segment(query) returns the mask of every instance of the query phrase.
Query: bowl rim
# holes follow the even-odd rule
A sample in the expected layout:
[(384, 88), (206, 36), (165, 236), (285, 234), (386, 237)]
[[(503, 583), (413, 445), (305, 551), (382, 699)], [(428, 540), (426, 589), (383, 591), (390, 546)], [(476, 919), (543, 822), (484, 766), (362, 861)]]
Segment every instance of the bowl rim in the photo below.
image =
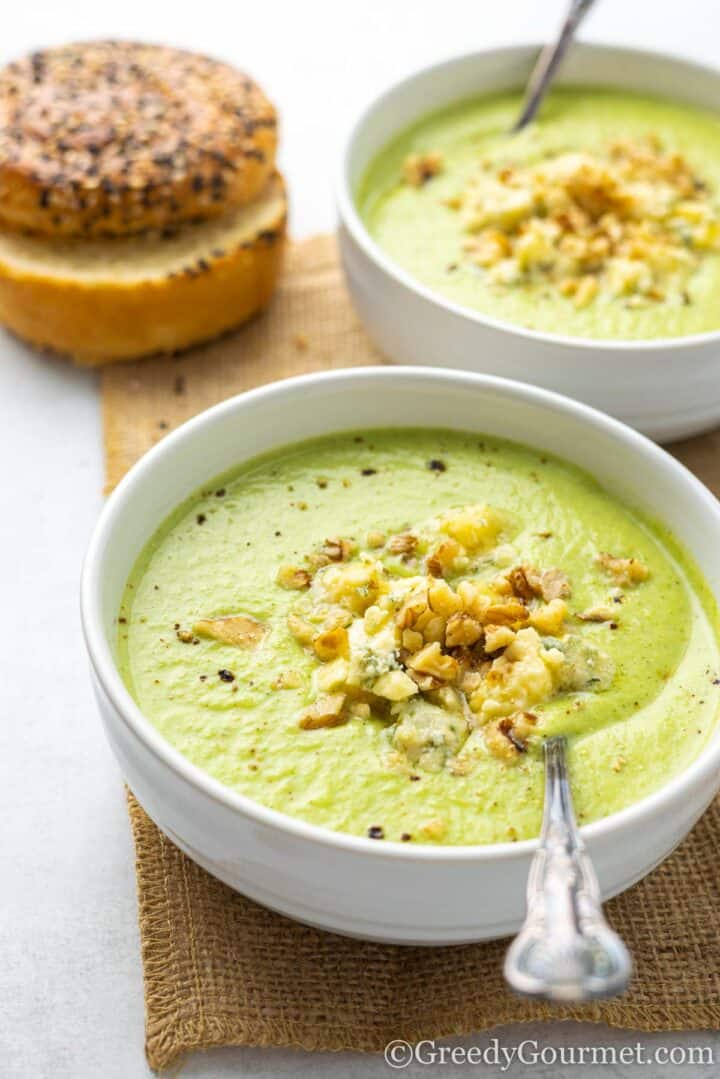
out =
[[(627, 450), (644, 458), (653, 468), (673, 474), (677, 480), (692, 488), (704, 515), (720, 531), (720, 502), (688, 469), (655, 443), (616, 419), (565, 396), (521, 382), (467, 371), (414, 366), (353, 367), (309, 374), (273, 382), (230, 398), (191, 418), (156, 444), (129, 470), (106, 501), (94, 529), (83, 564), (80, 588), (81, 623), (91, 668), (117, 716), (155, 758), (199, 792), (245, 818), (330, 849), (414, 862), (490, 862), (530, 856), (537, 848), (538, 838), (492, 844), (412, 845), (390, 840), (379, 841), (331, 830), (268, 807), (222, 784), (182, 755), (153, 726), (135, 702), (120, 675), (103, 629), (100, 590), (107, 544), (118, 521), (132, 504), (137, 482), (152, 474), (156, 464), (201, 430), (210, 427), (229, 412), (250, 410), (268, 399), (299, 395), (321, 382), (351, 390), (353, 385), (372, 378), (379, 383), (419, 379), (439, 387), (454, 386), (476, 391), (491, 390), (549, 411), (562, 412), (613, 438)], [(585, 840), (600, 840), (657, 814), (695, 784), (720, 771), (720, 733), (716, 734), (689, 766), (657, 790), (617, 812), (580, 827)]]
[[(544, 43), (531, 42), (523, 44), (507, 44), (455, 55), (422, 67), (388, 85), (363, 108), (351, 126), (343, 147), (335, 185), (335, 196), (339, 220), (366, 256), (387, 276), (422, 300), (439, 308), (453, 316), (501, 332), (510, 333), (538, 344), (547, 344), (563, 349), (576, 349), (590, 352), (603, 350), (645, 352), (688, 349), (720, 342), (720, 329), (678, 336), (643, 339), (577, 337), (531, 329), (464, 306), (444, 296), (425, 285), (387, 255), (371, 235), (358, 212), (350, 178), (350, 161), (359, 135), (374, 113), (383, 109), (396, 93), (416, 83), (432, 80), (458, 65), (473, 60), (479, 63), (491, 57), (516, 56), (540, 51)], [(579, 41), (572, 47), (575, 52), (604, 54), (629, 63), (635, 59), (664, 61), (686, 68), (691, 68), (717, 80), (720, 91), (720, 69), (675, 52), (620, 46), (609, 42)], [(431, 115), (434, 110), (430, 106), (425, 115)], [(371, 162), (365, 161), (365, 170)]]

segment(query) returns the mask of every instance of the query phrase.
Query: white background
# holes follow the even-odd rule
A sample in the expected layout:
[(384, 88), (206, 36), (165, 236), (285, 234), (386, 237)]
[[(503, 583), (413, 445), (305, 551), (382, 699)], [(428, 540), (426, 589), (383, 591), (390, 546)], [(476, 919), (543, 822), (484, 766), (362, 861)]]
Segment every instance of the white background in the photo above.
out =
[[(143, 1057), (143, 1009), (131, 846), (121, 780), (103, 738), (90, 695), (78, 622), (77, 585), (82, 553), (100, 506), (103, 477), (97, 377), (36, 354), (0, 333), (0, 671), (0, 885), (0, 1076), (27, 1079), (133, 1079), (150, 1074)], [(381, 87), (422, 64), (461, 51), (500, 43), (539, 40), (555, 31), (565, 0), (303, 0), (204, 0), (41, 3), (5, 0), (0, 38), (0, 61), (35, 47), (91, 36), (139, 37), (197, 48), (231, 60), (257, 76), (282, 111), (282, 161), (290, 183), (293, 233), (301, 235), (334, 227), (333, 181), (343, 138), (356, 111)], [(663, 48), (714, 62), (720, 38), (720, 8), (714, 0), (600, 0), (583, 33), (592, 39)], [(303, 1076), (362, 1077), (392, 1074), (379, 1057), (247, 1049), (198, 1054), (183, 1067), (182, 1076)], [(554, 1024), (504, 1028), (498, 1036), (509, 1047), (529, 1036), (549, 1045), (632, 1044), (636, 1036), (589, 1025)], [(713, 1034), (638, 1036), (644, 1045), (712, 1045), (720, 1059), (720, 1040)], [(641, 1068), (646, 1076), (712, 1075), (716, 1069), (666, 1065)], [(588, 1067), (582, 1075), (621, 1076), (634, 1068)], [(428, 1074), (433, 1069), (413, 1065), (404, 1075)], [(532, 1075), (554, 1075), (558, 1070), (537, 1065)], [(489, 1034), (464, 1043), (487, 1044)]]

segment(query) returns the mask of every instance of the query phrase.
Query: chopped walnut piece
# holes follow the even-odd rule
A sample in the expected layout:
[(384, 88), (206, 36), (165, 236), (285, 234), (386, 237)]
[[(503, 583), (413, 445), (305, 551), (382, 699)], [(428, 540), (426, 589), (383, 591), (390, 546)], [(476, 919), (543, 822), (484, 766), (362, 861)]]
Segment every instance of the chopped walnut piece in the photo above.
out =
[(579, 309), (586, 307), (594, 298), (598, 292), (599, 286), (597, 277), (590, 275), (583, 275), (579, 280), (573, 296), (573, 302), (575, 307)]
[(439, 559), (434, 555), (430, 555), (426, 560), (425, 566), (428, 574), (434, 578), (443, 578), (443, 566)]
[(578, 618), (583, 621), (603, 623), (604, 622), (613, 622), (617, 620), (617, 610), (607, 605), (599, 604), (588, 608), (583, 612), (578, 614)]
[(312, 730), (320, 728), (337, 726), (345, 722), (343, 711), (346, 698), (344, 693), (320, 696), (308, 707), (301, 712), (298, 721), (300, 728), (306, 730)]
[(379, 696), (393, 702), (402, 701), (418, 693), (418, 687), (408, 674), (400, 670), (394, 670), (383, 675), (373, 684), (372, 691)]
[(216, 619), (200, 619), (194, 625), (194, 632), (199, 636), (216, 640), (223, 643), (244, 648), (253, 648), (259, 643), (265, 633), (265, 627), (255, 619), (249, 616), (238, 615), (220, 617)]
[(340, 657), (325, 662), (314, 674), (315, 687), (320, 694), (329, 694), (341, 691), (346, 686), (349, 670), (349, 663), (347, 659)]
[(497, 604), (490, 604), (485, 611), (484, 621), (490, 624), (501, 625), (505, 625), (526, 624), (529, 617), (529, 611), (525, 605), (517, 601), (508, 601), (507, 603)]
[(437, 152), (429, 152), (422, 154), (413, 153), (407, 156), (403, 164), (403, 175), (406, 183), (414, 187), (421, 187), (430, 179), (441, 172), (443, 168), (443, 159), (441, 154)]
[(540, 572), (539, 577), (540, 597), (548, 603), (556, 599), (563, 599), (569, 597), (571, 593), (571, 589), (568, 581), (565, 575), (557, 568), (553, 567)]
[(316, 576), (317, 591), (322, 603), (344, 608), (353, 615), (361, 615), (370, 607), (376, 604), (386, 588), (383, 565), (367, 560), (356, 560), (345, 563), (328, 565)]
[(453, 657), (443, 654), (439, 643), (435, 641), (425, 646), (420, 652), (409, 657), (407, 661), (408, 667), (421, 674), (429, 675), (442, 681), (452, 681), (458, 674), (458, 663)]
[(441, 680), (433, 675), (421, 673), (408, 667), (407, 673), (418, 687), (421, 692), (426, 693), (440, 688), (443, 684)]
[(604, 571), (613, 577), (616, 583), (621, 586), (631, 587), (646, 580), (649, 576), (649, 568), (637, 558), (623, 558), (614, 556), (607, 552), (601, 552), (596, 561)]
[(415, 623), (415, 629), (421, 633), (426, 642), (442, 642), (445, 632), (445, 618), (441, 615), (435, 614), (428, 608), (422, 615), (418, 617)]
[(487, 746), (491, 754), (500, 760), (513, 761), (517, 759), (519, 752), (517, 748), (500, 727), (501, 721), (494, 721), (487, 724), (483, 729), (483, 735)]
[(343, 608), (336, 608), (328, 611), (323, 623), (323, 628), (327, 630), (333, 630), (342, 627), (347, 627), (353, 622), (353, 616), (351, 612)]
[(510, 582), (506, 576), (500, 576), (493, 580), (492, 585), (493, 592), (499, 597), (510, 598), (508, 597), (520, 598), (514, 594), (513, 588)]
[(393, 535), (387, 542), (387, 549), (390, 553), (405, 556), (411, 556), (417, 548), (418, 542), (418, 537), (410, 532)]
[(326, 564), (333, 562), (342, 562), (347, 560), (352, 552), (352, 545), (348, 540), (338, 537), (332, 537), (325, 540), (318, 553), (322, 557), (327, 560)]
[(511, 644), (515, 637), (514, 631), (507, 626), (490, 625), (485, 625), (485, 631), (484, 645), (486, 653), (492, 653), (506, 647)]
[(527, 752), (528, 745), (527, 741), (537, 721), (537, 716), (529, 712), (520, 712), (504, 717), (487, 725), (484, 729), (486, 743), (493, 754), (503, 759), (510, 760), (514, 759), (520, 754)]
[(462, 610), (462, 601), (456, 592), (442, 579), (429, 584), (427, 595), (429, 607), (435, 612), (449, 618), (453, 614)]
[(465, 612), (459, 612), (452, 615), (448, 621), (445, 631), (445, 644), (447, 648), (453, 648), (459, 646), (471, 646), (477, 642), (483, 634), (483, 629), (478, 621)]
[(290, 565), (281, 566), (277, 575), (276, 580), (279, 585), (287, 590), (302, 590), (308, 588), (312, 581), (312, 576), (310, 572), (304, 568)]
[(512, 716), (506, 715), (504, 719), (498, 721), (498, 730), (517, 751), (519, 753), (528, 753), (528, 743), (518, 735), (513, 724)]
[(443, 577), (446, 573), (450, 573), (455, 569), (459, 559), (463, 557), (464, 551), (460, 543), (450, 538), (439, 544), (426, 560), (426, 565), (430, 574), (435, 577)]
[(427, 595), (419, 595), (415, 593), (411, 593), (404, 600), (397, 613), (395, 619), (397, 626), (402, 630), (408, 628), (413, 628), (418, 618), (429, 610), (427, 602)]
[(556, 598), (548, 603), (539, 607), (530, 613), (529, 620), (530, 625), (536, 629), (540, 634), (555, 636), (560, 633), (568, 613), (567, 605), (562, 599)]
[(325, 662), (339, 657), (348, 658), (349, 652), (348, 631), (343, 627), (337, 627), (330, 630), (325, 630), (313, 638), (312, 645), (313, 649), (320, 660)]
[(401, 642), (404, 649), (411, 653), (418, 652), (423, 646), (425, 642), (421, 633), (411, 629), (403, 629), (401, 635)]
[(537, 593), (536, 588), (531, 585), (528, 579), (526, 568), (521, 565), (512, 569), (506, 576), (514, 594), (519, 598), (528, 601), (536, 597)]
[(464, 241), (463, 248), (468, 254), (472, 262), (481, 267), (490, 267), (512, 253), (510, 239), (503, 233), (498, 230), (487, 230), (480, 236), (473, 236)]
[(495, 546), (499, 535), (506, 523), (504, 516), (491, 506), (478, 504), (464, 506), (447, 512), (438, 518), (438, 529), (460, 545), (463, 554), (475, 554), (489, 550)]
[(293, 613), (289, 613), (287, 620), (287, 624), (291, 633), (299, 643), (307, 646), (311, 645), (316, 634), (316, 628), (312, 625), (299, 617)]
[(460, 599), (463, 609), (480, 620), (485, 621), (484, 615), (490, 603), (489, 597), (479, 587), (476, 583), (469, 580), (461, 580), (457, 586), (457, 594)]
[(567, 598), (572, 593), (566, 577), (556, 566), (541, 571), (531, 565), (522, 565), (513, 569), (506, 576), (517, 596), (525, 599), (540, 598), (547, 602), (557, 599)]

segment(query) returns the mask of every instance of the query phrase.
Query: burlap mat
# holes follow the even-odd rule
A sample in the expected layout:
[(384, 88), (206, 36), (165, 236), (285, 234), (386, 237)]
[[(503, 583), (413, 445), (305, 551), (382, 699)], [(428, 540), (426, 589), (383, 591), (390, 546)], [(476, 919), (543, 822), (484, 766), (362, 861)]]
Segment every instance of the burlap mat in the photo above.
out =
[[(560, 1008), (516, 999), (505, 991), (500, 973), (505, 942), (440, 949), (404, 948), (366, 944), (302, 927), (241, 897), (200, 869), (168, 841), (129, 795), (129, 808), (136, 848), (140, 928), (145, 981), (147, 1056), (152, 1067), (164, 1068), (187, 1050), (225, 1045), (298, 1045), (310, 1049), (380, 1050), (392, 1037), (412, 1040), (467, 1033), (502, 1023), (543, 1018), (574, 1018), (645, 1030), (720, 1028), (720, 947), (717, 929), (720, 870), (720, 801), (714, 805), (676, 853), (641, 883), (607, 905), (609, 917), (633, 950), (637, 970), (630, 993), (623, 999), (580, 1008)], [(291, 248), (284, 280), (269, 312), (238, 333), (183, 357), (108, 368), (102, 374), (108, 486), (112, 486), (139, 456), (167, 430), (215, 402), (260, 383), (306, 371), (377, 362), (381, 359), (364, 336), (343, 289), (333, 239), (321, 236)], [(674, 448), (716, 491), (720, 483), (717, 434)]]

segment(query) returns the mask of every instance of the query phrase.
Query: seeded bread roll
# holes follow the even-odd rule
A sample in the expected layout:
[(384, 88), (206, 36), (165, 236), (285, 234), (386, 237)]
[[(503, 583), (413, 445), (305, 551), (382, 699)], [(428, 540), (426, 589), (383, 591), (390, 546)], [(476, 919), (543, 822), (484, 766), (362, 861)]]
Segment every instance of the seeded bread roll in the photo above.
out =
[(173, 227), (185, 222), (219, 216), (258, 197), (274, 171), (276, 143), (276, 112), (257, 85), (249, 78), (222, 62), (181, 50), (137, 43), (100, 41), (80, 43), (37, 52), (0, 70), (0, 224), (47, 236), (114, 236)]
[(248, 319), (269, 301), (281, 263), (285, 235), (286, 201), (283, 181), (276, 173), (254, 203), (231, 209), (209, 221), (182, 225), (172, 237), (160, 238), (157, 233), (109, 239), (47, 239), (0, 229), (0, 321), (19, 336), (32, 343), (72, 357), (78, 364), (93, 365), (181, 349), (214, 337)]

